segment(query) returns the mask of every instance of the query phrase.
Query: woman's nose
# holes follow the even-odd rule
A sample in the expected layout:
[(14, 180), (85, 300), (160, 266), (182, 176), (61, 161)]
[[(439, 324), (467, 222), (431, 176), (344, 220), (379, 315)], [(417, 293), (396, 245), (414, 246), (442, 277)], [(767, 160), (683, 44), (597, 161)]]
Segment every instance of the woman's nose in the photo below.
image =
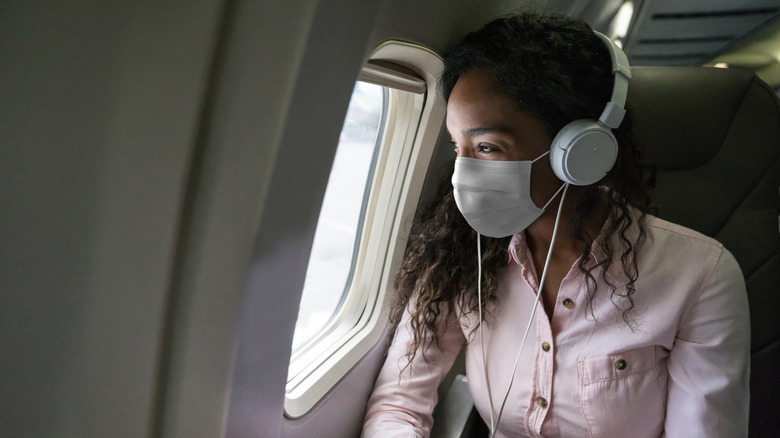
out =
[(459, 147), (457, 150), (457, 157), (460, 158), (474, 158), (473, 153), (473, 152), (470, 148), (466, 147)]

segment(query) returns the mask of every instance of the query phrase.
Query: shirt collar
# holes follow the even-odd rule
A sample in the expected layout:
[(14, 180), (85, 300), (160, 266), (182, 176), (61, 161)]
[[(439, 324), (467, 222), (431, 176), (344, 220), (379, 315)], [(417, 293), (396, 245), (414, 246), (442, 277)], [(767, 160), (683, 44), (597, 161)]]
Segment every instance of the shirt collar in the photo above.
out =
[[(613, 252), (612, 261), (610, 265), (607, 269), (607, 275), (614, 281), (616, 285), (625, 285), (629, 280), (624, 271), (620, 257), (625, 244), (618, 233), (609, 237), (612, 244)], [(521, 231), (513, 236), (510, 242), (508, 249), (509, 263), (513, 260), (520, 265), (524, 266), (528, 263), (530, 263), (525, 231)], [(592, 266), (607, 258), (601, 246), (603, 239), (607, 238), (606, 233), (612, 224), (612, 220), (610, 216), (605, 222), (599, 234), (592, 244), (589, 256), (590, 260), (586, 266)], [(625, 233), (626, 237), (631, 244), (634, 245), (639, 235), (640, 227), (639, 220), (641, 213), (630, 205), (628, 214), (632, 217), (632, 222)], [(637, 251), (636, 246), (632, 250)], [(603, 268), (597, 268), (598, 272)]]

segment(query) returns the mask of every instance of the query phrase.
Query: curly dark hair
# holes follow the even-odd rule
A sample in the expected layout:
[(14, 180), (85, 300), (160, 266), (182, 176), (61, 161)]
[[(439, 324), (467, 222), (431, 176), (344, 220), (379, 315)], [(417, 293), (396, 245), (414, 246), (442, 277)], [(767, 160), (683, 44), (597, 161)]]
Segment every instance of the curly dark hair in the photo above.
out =
[[(586, 24), (567, 17), (524, 13), (496, 19), (477, 31), (468, 34), (446, 59), (440, 83), (440, 92), (446, 102), (458, 79), (476, 68), (492, 72), (502, 90), (514, 101), (518, 108), (541, 121), (551, 138), (565, 125), (578, 118), (598, 119), (611, 95), (613, 83), (609, 53), (603, 43)], [(464, 315), (476, 310), (478, 305), (474, 251), (477, 236), (457, 209), (449, 182), (440, 186), (439, 198), (420, 211), (411, 232), (404, 261), (396, 278), (391, 321), (396, 326), (404, 310), (409, 307), (413, 337), (406, 355), (410, 363), (420, 349), (432, 344), (438, 346), (441, 333), (439, 317), (445, 309), (452, 315), (456, 305)], [(583, 187), (571, 231), (574, 237), (582, 243), (582, 254), (578, 266), (585, 275), (589, 295), (588, 308), (593, 317), (592, 301), (598, 290), (593, 270), (603, 268), (601, 278), (610, 290), (612, 302), (621, 310), (624, 322), (633, 328), (631, 313), (638, 271), (637, 251), (645, 238), (643, 223), (646, 212), (652, 211), (648, 190), (652, 167), (642, 164), (640, 153), (629, 137), (631, 121), (627, 119), (615, 134), (620, 146), (617, 162), (604, 179), (595, 185)], [(499, 271), (508, 264), (507, 248), (511, 237), (498, 239), (483, 237), (483, 255), (482, 304), (486, 309), (495, 297)], [(610, 211), (604, 237), (597, 244), (604, 256), (595, 267), (586, 265), (596, 237), (589, 235), (585, 228), (586, 219), (600, 209)], [(612, 263), (620, 263), (628, 282), (618, 286), (605, 274)], [(628, 232), (635, 224), (640, 232), (634, 237)], [(631, 215), (629, 204), (641, 212), (639, 216)]]

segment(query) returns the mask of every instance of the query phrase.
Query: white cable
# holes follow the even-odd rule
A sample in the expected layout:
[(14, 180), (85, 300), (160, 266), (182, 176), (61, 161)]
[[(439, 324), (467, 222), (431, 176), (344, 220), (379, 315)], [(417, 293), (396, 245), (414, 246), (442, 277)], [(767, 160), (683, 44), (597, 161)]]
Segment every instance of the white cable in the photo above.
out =
[(482, 309), (481, 286), (482, 266), (481, 243), (481, 235), (477, 231), (478, 272), (478, 279), (477, 284), (478, 294), (479, 326), (478, 324), (482, 354), (484, 375), (485, 380), (488, 393), (490, 413), (491, 431), (495, 430), (494, 427), (494, 411), (493, 400), (488, 375), (482, 327)]
[[(539, 282), (534, 304), (531, 313), (513, 368), (509, 383), (501, 404), (497, 417), (494, 422), (494, 410), (491, 391), (489, 382), (485, 356), (484, 342), (482, 342), (482, 351), (484, 370), (490, 404), (491, 423), (490, 438), (494, 438), (503, 413), (504, 408), (510, 391), (512, 387), (520, 357), (522, 351), (528, 335), (538, 307), (540, 294), (545, 280), (552, 252), (556, 238), (564, 200), (569, 184), (565, 183), (563, 187), (563, 192), (559, 204), (551, 240), (541, 278)], [(481, 256), (480, 260), (478, 284), (478, 297), (481, 303)], [(479, 327), (481, 340), (482, 341), (481, 312), (481, 305), (480, 303), (480, 323)], [(478, 249), (481, 253), (479, 241), (478, 240)]]

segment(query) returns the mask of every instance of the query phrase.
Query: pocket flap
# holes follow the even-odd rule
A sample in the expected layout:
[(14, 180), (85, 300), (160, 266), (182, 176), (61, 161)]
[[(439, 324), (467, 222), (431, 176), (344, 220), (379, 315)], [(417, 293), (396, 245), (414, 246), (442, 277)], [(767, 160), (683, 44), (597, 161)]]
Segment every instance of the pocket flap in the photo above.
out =
[(655, 369), (655, 346), (649, 346), (612, 354), (605, 356), (582, 359), (578, 361), (578, 366), (582, 384), (587, 385), (594, 383), (609, 381), (649, 371)]

